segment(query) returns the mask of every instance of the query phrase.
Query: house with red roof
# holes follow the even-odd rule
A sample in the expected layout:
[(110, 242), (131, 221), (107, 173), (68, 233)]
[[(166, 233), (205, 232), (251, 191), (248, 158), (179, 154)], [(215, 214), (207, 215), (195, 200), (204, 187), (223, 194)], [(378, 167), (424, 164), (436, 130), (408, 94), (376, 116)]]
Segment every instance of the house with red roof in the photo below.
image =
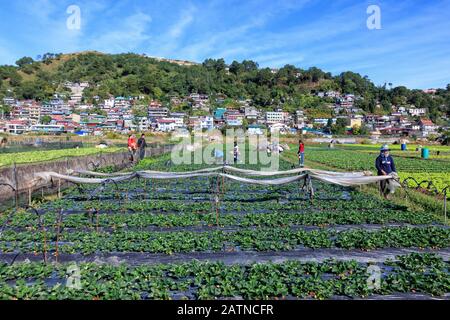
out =
[(425, 136), (429, 134), (436, 134), (439, 127), (433, 123), (430, 119), (420, 119), (419, 123), (420, 129)]

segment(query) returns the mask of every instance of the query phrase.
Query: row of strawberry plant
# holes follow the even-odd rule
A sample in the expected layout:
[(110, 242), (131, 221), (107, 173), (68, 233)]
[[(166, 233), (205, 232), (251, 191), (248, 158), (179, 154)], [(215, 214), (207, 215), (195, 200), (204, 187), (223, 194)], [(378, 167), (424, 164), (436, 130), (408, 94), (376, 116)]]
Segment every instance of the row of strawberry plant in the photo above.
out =
[(334, 230), (292, 230), (288, 228), (262, 228), (236, 231), (232, 232), (218, 231), (196, 232), (181, 231), (173, 232), (117, 231), (111, 233), (105, 232), (79, 232), (63, 233), (58, 235), (53, 232), (17, 232), (9, 230), (3, 232), (0, 236), (0, 252), (41, 252), (45, 248), (51, 251), (57, 249), (55, 241), (59, 240), (59, 252), (89, 254), (97, 252), (142, 252), (171, 254), (177, 252), (233, 251), (237, 250), (280, 251), (292, 250), (299, 247), (320, 248), (329, 248), (334, 247), (348, 249), (405, 248), (413, 247), (420, 248), (444, 248), (450, 246), (450, 229), (437, 227), (388, 227), (373, 231), (358, 229), (352, 229), (338, 232)]
[[(290, 261), (278, 264), (270, 263), (246, 265), (225, 265), (221, 263), (203, 263), (195, 262), (169, 265), (115, 266), (100, 264), (84, 263), (77, 266), (80, 271), (80, 288), (70, 288), (66, 286), (67, 280), (71, 274), (68, 270), (73, 269), (73, 265), (47, 265), (36, 263), (26, 263), (12, 265), (0, 264), (0, 299), (171, 299), (175, 298), (198, 299), (231, 298), (258, 299), (283, 299), (287, 298), (314, 299), (325, 299), (338, 296), (357, 297), (366, 297), (377, 294), (420, 293), (441, 296), (450, 291), (450, 277), (447, 264), (439, 257), (432, 254), (413, 254), (397, 257), (398, 261), (388, 262), (395, 268), (379, 265), (381, 277), (379, 286), (368, 286), (370, 264), (360, 264), (354, 261), (333, 261), (301, 263), (294, 261)], [(415, 264), (418, 260), (420, 264), (419, 269)]]

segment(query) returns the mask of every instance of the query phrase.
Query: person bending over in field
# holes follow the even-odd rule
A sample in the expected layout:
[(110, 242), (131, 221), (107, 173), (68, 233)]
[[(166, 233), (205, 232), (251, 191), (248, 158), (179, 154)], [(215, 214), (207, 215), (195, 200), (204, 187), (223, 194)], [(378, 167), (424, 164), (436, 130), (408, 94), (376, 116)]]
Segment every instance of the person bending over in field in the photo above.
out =
[(7, 143), (7, 139), (4, 137), (3, 137), (0, 142), (0, 148), (6, 148)]
[[(397, 171), (395, 165), (393, 157), (389, 154), (390, 150), (387, 145), (383, 145), (380, 150), (380, 155), (376, 159), (375, 165), (377, 170), (378, 176), (384, 176), (393, 174), (397, 175)], [(388, 199), (390, 190), (389, 189), (389, 180), (381, 180), (380, 183), (380, 191), (386, 199)]]

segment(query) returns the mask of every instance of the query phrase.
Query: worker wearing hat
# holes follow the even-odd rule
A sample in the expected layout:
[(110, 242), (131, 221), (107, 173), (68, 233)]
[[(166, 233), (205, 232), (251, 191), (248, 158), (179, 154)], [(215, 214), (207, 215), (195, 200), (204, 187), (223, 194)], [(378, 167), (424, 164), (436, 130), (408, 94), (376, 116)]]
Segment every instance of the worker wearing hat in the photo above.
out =
[[(396, 169), (394, 161), (391, 155), (389, 154), (390, 150), (388, 146), (389, 145), (383, 145), (380, 150), (380, 154), (376, 159), (375, 165), (378, 172), (378, 175), (381, 176), (390, 175), (397, 172)], [(387, 199), (386, 193), (385, 191), (388, 180), (383, 180), (381, 181), (380, 182), (380, 189), (381, 191), (385, 196)]]

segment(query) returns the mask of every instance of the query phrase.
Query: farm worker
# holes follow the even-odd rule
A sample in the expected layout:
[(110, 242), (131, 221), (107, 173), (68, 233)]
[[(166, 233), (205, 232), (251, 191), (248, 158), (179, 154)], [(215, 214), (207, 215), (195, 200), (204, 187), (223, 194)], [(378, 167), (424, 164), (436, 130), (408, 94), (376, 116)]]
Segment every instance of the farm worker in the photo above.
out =
[(137, 149), (137, 144), (135, 135), (130, 135), (128, 139), (128, 148), (130, 155), (130, 161), (133, 162), (134, 160), (134, 156)]
[[(388, 145), (383, 145), (380, 150), (380, 155), (376, 159), (375, 165), (377, 170), (378, 176), (382, 176), (391, 175), (397, 176), (397, 173), (394, 161), (392, 157), (389, 153), (390, 151)], [(381, 180), (380, 183), (380, 190), (386, 199), (388, 199), (388, 195), (391, 181), (389, 180)]]
[(233, 154), (234, 156), (234, 164), (237, 164), (238, 160), (238, 157), (240, 153), (239, 152), (239, 148), (237, 142), (234, 142)]
[(298, 154), (299, 160), (299, 164), (302, 168), (304, 165), (304, 156), (305, 146), (302, 140), (299, 140), (299, 145)]
[(142, 134), (137, 143), (137, 147), (139, 148), (139, 156), (140, 160), (143, 160), (145, 156), (145, 149), (147, 146), (147, 144), (145, 138), (145, 134)]

